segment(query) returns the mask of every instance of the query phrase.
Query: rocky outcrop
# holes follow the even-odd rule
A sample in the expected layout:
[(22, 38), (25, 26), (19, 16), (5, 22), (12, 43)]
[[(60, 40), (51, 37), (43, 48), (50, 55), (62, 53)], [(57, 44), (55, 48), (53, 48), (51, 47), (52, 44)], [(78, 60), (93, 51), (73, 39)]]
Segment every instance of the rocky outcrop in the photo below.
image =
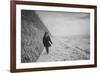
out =
[(48, 31), (48, 30), (44, 25), (43, 23), (35, 12), (36, 11), (30, 10), (21, 10), (21, 61), (22, 63), (35, 62), (37, 60), (41, 53), (44, 48), (42, 40), (43, 40), (44, 32)]

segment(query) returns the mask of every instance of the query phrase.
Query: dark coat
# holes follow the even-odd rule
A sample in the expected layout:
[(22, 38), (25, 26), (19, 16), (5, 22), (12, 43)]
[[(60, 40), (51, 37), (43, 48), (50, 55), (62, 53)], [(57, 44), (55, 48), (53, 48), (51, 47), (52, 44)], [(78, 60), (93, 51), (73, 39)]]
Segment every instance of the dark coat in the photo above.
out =
[(49, 36), (44, 36), (43, 39), (43, 43), (45, 47), (50, 47), (52, 43), (52, 42)]

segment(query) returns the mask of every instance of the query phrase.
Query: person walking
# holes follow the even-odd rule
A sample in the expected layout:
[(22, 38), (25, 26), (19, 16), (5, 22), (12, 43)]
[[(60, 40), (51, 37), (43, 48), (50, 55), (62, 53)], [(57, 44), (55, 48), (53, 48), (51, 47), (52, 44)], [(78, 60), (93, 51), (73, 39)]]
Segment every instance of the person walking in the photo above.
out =
[(46, 50), (47, 54), (49, 53), (49, 47), (51, 46), (52, 42), (51, 40), (48, 32), (45, 32), (43, 39), (43, 43)]

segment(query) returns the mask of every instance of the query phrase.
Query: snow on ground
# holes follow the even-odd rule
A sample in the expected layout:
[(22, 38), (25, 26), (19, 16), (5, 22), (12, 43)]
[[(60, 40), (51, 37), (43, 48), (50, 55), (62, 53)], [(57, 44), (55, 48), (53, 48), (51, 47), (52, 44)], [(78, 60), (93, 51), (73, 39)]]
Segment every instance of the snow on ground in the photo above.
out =
[(84, 39), (84, 38), (80, 40), (74, 39), (75, 40), (71, 39), (73, 40), (66, 38), (68, 39), (54, 37), (53, 36), (52, 41), (53, 43), (51, 47), (49, 47), (49, 54), (47, 54), (45, 48), (44, 49), (37, 61), (38, 62), (45, 62), (60, 61), (68, 61), (71, 60), (69, 61), (74, 60), (88, 60), (90, 58), (89, 41), (88, 39)]

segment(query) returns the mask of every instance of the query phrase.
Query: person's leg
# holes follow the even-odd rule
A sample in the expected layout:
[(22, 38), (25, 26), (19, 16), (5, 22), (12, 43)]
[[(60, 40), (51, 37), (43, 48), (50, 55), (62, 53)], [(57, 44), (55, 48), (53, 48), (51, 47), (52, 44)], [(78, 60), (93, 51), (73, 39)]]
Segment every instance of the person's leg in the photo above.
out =
[(50, 48), (46, 47), (47, 55), (49, 53), (49, 49)]
[(49, 47), (47, 47), (48, 51), (48, 55), (49, 53)]

